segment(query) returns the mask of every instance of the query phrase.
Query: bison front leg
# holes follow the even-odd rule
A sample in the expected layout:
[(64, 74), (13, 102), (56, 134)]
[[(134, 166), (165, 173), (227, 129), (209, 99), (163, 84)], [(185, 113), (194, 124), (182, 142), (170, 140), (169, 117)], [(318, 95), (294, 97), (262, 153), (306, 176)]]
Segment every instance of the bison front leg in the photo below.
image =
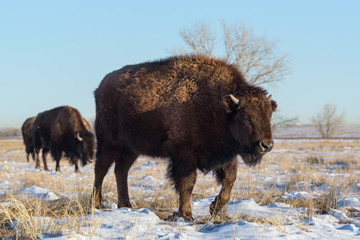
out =
[(132, 153), (127, 150), (123, 150), (120, 156), (115, 162), (115, 168), (114, 170), (116, 178), (117, 183), (118, 201), (118, 208), (124, 207), (128, 207), (131, 208), (132, 206), (130, 202), (128, 190), (128, 173), (130, 168), (137, 158), (138, 157), (137, 155)]
[(183, 219), (187, 221), (191, 221), (193, 220), (192, 215), (190, 202), (191, 200), (191, 195), (197, 178), (196, 169), (187, 176), (182, 177), (178, 179), (179, 183), (179, 185), (177, 189), (179, 193), (179, 216), (185, 218)]
[(215, 171), (215, 175), (218, 183), (221, 183), (222, 187), (219, 194), (218, 195), (211, 204), (210, 207), (210, 214), (213, 215), (217, 214), (228, 202), (229, 201), (232, 188), (236, 179), (237, 171), (237, 161), (235, 157), (231, 162), (224, 165)]
[(71, 163), (75, 165), (75, 173), (79, 173), (80, 172), (78, 164), (78, 158), (77, 157), (73, 157), (70, 159)]
[(179, 205), (178, 216), (183, 217), (185, 221), (193, 221), (190, 202), (191, 200), (191, 196), (197, 177), (195, 161), (190, 163), (186, 162), (176, 164), (175, 165), (173, 161), (169, 166), (169, 171), (168, 176), (173, 180), (176, 190), (179, 195)]

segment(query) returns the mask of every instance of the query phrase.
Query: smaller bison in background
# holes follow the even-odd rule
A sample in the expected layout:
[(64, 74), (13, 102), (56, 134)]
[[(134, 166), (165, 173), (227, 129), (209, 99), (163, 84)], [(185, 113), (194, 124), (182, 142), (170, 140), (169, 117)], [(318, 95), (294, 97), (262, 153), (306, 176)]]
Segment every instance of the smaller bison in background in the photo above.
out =
[(33, 129), (34, 146), (36, 157), (36, 168), (40, 168), (39, 152), (42, 147), (43, 151), (43, 156), (44, 168), (47, 169), (46, 158), (46, 154), (50, 151), (53, 158), (56, 162), (56, 171), (60, 171), (60, 167), (59, 163), (62, 155), (70, 160), (70, 163), (75, 165), (75, 172), (79, 172), (78, 159), (81, 160), (82, 165), (86, 165), (93, 158), (95, 141), (89, 124), (81, 115), (78, 110), (69, 106), (61, 106), (38, 114), (34, 122)]
[(197, 168), (205, 174), (212, 170), (217, 180), (222, 186), (220, 192), (211, 204), (210, 213), (215, 214), (228, 203), (237, 173), (237, 155), (241, 156), (248, 166), (259, 164), (263, 156), (273, 148), (273, 142), (271, 130), (271, 117), (277, 106), (264, 89), (249, 85), (239, 71), (233, 66), (221, 60), (206, 56), (180, 56), (158, 61), (126, 66), (105, 76), (95, 92), (96, 110), (95, 126), (98, 146), (96, 155), (94, 193), (96, 207), (101, 207), (103, 178), (114, 161), (118, 195), (118, 207), (131, 207), (128, 191), (128, 171), (140, 154), (156, 157), (169, 158), (169, 163), (167, 175), (172, 181), (179, 196), (179, 206), (178, 215), (186, 220), (192, 220), (190, 201), (197, 176)]
[(33, 139), (33, 124), (36, 118), (35, 115), (34, 117), (30, 117), (26, 119), (21, 128), (23, 139), (23, 140), (25, 147), (27, 161), (29, 162), (29, 155), (31, 155), (32, 159), (35, 160), (35, 155)]

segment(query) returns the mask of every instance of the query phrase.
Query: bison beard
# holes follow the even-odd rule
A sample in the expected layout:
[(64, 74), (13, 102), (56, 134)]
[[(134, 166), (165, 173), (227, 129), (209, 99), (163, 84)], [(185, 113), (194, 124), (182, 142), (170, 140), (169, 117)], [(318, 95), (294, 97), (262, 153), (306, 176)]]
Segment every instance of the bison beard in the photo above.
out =
[(242, 158), (246, 165), (251, 166), (255, 166), (261, 162), (263, 155), (256, 153), (240, 153), (241, 158)]
[(264, 89), (249, 85), (237, 69), (221, 60), (202, 55), (174, 57), (158, 61), (126, 66), (105, 76), (95, 92), (96, 112), (95, 128), (97, 139), (97, 149), (95, 167), (94, 196), (95, 206), (101, 208), (102, 183), (111, 165), (115, 162), (115, 171), (118, 194), (118, 207), (131, 207), (127, 184), (128, 171), (136, 159), (140, 154), (169, 159), (168, 175), (179, 195), (179, 208), (178, 215), (188, 220), (192, 219), (190, 202), (197, 175), (197, 168), (205, 173), (212, 171), (217, 181), (222, 187), (218, 195), (211, 204), (210, 213), (215, 214), (229, 202), (231, 190), (236, 179), (237, 169), (237, 155), (241, 156), (247, 165), (254, 166), (260, 162), (264, 154), (273, 148), (270, 119), (277, 106)]

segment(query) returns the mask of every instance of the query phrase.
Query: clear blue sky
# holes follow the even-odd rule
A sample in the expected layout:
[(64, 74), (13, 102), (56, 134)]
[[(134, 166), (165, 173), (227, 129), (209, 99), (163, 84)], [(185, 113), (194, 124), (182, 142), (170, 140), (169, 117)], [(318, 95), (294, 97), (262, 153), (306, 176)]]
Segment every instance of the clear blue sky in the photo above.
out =
[(345, 111), (346, 123), (360, 123), (360, 1), (225, 1), (198, 0), (164, 1), (72, 1), (68, 0), (56, 1), (0, 1), (0, 127), (19, 127), (27, 117), (35, 115), (39, 112), (61, 105), (70, 105), (78, 109), (84, 117), (89, 119), (95, 117), (95, 107), (93, 93), (105, 74), (126, 65), (171, 56), (171, 50), (184, 47), (178, 31), (200, 22), (206, 22), (218, 29), (217, 33), (221, 34), (221, 22), (243, 24), (252, 28), (256, 36), (264, 36), (268, 39), (277, 41), (280, 52), (287, 54), (291, 60), (292, 71), (276, 88), (268, 89), (278, 103), (281, 114), (285, 117), (299, 117), (300, 123), (309, 123), (309, 119), (326, 103), (336, 104), (339, 111)]

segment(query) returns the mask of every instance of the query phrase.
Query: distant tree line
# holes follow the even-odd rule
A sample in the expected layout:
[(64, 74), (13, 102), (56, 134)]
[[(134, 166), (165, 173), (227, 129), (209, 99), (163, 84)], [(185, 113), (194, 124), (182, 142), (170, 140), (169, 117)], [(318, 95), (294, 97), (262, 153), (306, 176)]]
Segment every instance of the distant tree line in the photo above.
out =
[(3, 128), (5, 129), (0, 129), (0, 137), (16, 137), (21, 136), (21, 130), (18, 128)]

